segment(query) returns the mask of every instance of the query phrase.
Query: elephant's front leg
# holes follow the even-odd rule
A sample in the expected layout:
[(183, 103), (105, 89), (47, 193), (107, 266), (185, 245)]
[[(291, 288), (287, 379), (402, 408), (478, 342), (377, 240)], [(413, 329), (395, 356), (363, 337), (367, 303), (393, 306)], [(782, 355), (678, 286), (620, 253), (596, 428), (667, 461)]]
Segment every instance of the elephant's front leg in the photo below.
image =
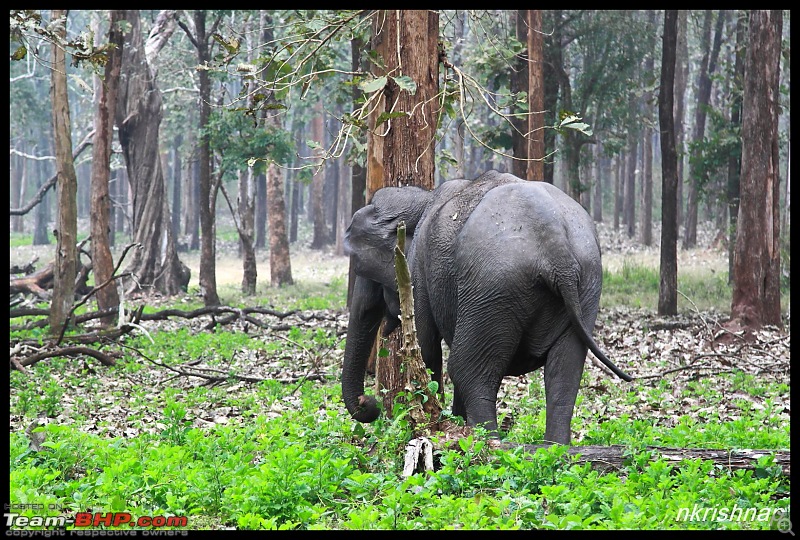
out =
[(569, 445), (571, 438), (571, 421), (587, 354), (587, 348), (570, 329), (567, 334), (563, 335), (550, 350), (544, 368), (544, 377), (546, 397), (546, 422), (545, 441)]
[(442, 337), (438, 330), (429, 306), (428, 299), (422, 287), (415, 287), (415, 291), (423, 291), (415, 297), (415, 323), (418, 341), (425, 366), (432, 371), (432, 380), (437, 382), (438, 386), (439, 399), (443, 404), (444, 390), (442, 377), (443, 369)]

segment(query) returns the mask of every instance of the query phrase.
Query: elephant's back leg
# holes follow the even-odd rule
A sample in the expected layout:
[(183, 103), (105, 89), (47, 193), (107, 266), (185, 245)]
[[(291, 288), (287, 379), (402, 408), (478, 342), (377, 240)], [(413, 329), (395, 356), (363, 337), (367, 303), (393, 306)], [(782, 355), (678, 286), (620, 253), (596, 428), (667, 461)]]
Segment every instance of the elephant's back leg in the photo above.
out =
[(545, 440), (566, 445), (570, 444), (571, 432), (571, 421), (587, 354), (587, 347), (580, 339), (573, 330), (569, 329), (556, 342), (548, 353), (544, 368), (544, 377), (546, 400), (546, 421)]
[(453, 414), (464, 417), (469, 425), (480, 425), (497, 435), (496, 403), (498, 390), (518, 347), (521, 333), (520, 323), (508, 314), (506, 304), (501, 301), (477, 304), (459, 301), (458, 316), (447, 366), (447, 370), (454, 386)]

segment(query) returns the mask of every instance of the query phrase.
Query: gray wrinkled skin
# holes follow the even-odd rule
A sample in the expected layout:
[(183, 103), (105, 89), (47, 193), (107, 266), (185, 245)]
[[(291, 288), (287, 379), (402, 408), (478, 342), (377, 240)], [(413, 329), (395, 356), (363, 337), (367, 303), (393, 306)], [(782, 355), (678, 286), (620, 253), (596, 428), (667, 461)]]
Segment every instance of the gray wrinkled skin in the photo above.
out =
[(547, 406), (545, 440), (569, 445), (571, 419), (588, 348), (623, 380), (631, 380), (605, 357), (591, 337), (599, 305), (602, 275), (600, 250), (593, 222), (581, 205), (548, 183), (525, 181), (511, 175), (490, 171), (474, 180), (450, 180), (431, 192), (412, 187), (380, 189), (369, 204), (355, 213), (345, 236), (345, 246), (355, 266), (357, 276), (351, 306), (342, 378), (343, 399), (352, 417), (362, 422), (372, 422), (379, 413), (374, 397), (363, 395), (366, 361), (382, 318), (387, 318), (390, 331), (398, 325), (399, 307), (393, 262), (397, 224), (404, 220), (407, 230), (407, 256), (414, 286), (415, 315), (418, 338), (424, 361), (442, 388), (442, 339), (450, 348), (447, 370), (454, 385), (453, 414), (464, 417), (469, 425), (481, 425), (497, 436), (496, 399), (503, 376), (525, 374), (543, 366)]

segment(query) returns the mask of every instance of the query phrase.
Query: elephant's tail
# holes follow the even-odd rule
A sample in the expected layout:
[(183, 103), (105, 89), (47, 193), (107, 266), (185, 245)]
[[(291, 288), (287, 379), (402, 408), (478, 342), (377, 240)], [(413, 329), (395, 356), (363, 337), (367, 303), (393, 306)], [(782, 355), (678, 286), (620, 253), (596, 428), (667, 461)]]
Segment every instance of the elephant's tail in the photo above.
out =
[(572, 283), (566, 286), (559, 287), (559, 291), (565, 300), (566, 308), (573, 323), (573, 325), (580, 338), (588, 347), (597, 358), (615, 374), (620, 378), (627, 382), (633, 381), (632, 377), (620, 369), (611, 361), (607, 357), (602, 351), (594, 340), (590, 333), (585, 327), (583, 320), (581, 305), (578, 297), (577, 288)]

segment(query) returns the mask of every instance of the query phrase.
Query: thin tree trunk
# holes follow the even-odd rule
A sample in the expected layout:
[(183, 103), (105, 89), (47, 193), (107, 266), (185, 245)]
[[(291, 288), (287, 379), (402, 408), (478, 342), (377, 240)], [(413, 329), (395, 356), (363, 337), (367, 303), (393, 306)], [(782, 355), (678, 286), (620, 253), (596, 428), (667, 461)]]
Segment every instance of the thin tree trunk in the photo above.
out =
[(348, 187), (349, 186), (350, 172), (346, 160), (340, 159), (338, 162), (339, 167), (337, 197), (337, 220), (335, 224), (335, 254), (339, 256), (344, 256), (344, 234), (350, 220), (351, 214), (349, 210), (349, 205), (350, 195)]
[[(719, 11), (716, 27), (713, 47), (709, 51), (709, 44), (711, 40), (711, 22), (713, 10), (706, 10), (702, 43), (701, 47), (704, 52), (698, 77), (698, 96), (695, 114), (695, 126), (692, 140), (697, 144), (704, 140), (707, 110), (710, 100), (712, 85), (711, 77), (714, 73), (719, 52), (725, 19), (725, 11)], [(689, 184), (683, 243), (682, 247), (686, 249), (695, 247), (697, 242), (698, 197), (699, 193), (700, 171), (690, 162)]]
[[(636, 231), (636, 175), (638, 156), (638, 144), (639, 134), (633, 131), (629, 132), (629, 149), (625, 182), (624, 201), (623, 211), (627, 228), (627, 234), (628, 238), (634, 238)], [(636, 107), (636, 100), (631, 99), (631, 108)]]
[(749, 38), (746, 56), (742, 124), (743, 142), (739, 226), (736, 240), (734, 264), (734, 283), (730, 316), (746, 328), (755, 329), (765, 324), (782, 327), (780, 303), (779, 154), (778, 125), (780, 54), (781, 54), (782, 10), (752, 10), (749, 16)]
[[(33, 245), (50, 245), (50, 240), (48, 230), (50, 215), (50, 196), (48, 192), (44, 192), (42, 196), (41, 202), (36, 205), (36, 209), (34, 217), (34, 226)], [(45, 173), (47, 166), (44, 162), (38, 161), (35, 166), (37, 171), (37, 192), (45, 185), (47, 176)], [(42, 135), (39, 147), (47, 148)]]
[[(209, 73), (205, 70), (198, 70), (199, 95), (199, 147), (198, 158), (200, 194), (199, 201), (201, 248), (199, 275), (199, 283), (205, 306), (215, 306), (220, 304), (216, 282), (216, 266), (215, 209), (212, 204), (211, 172), (211, 154), (208, 136), (202, 132), (208, 124), (210, 117), (210, 100), (211, 90)], [(194, 15), (195, 34), (194, 39), (199, 65), (203, 65), (210, 60), (209, 43), (209, 36), (206, 32), (206, 10), (195, 10)]]
[(527, 179), (540, 181), (544, 180), (545, 134), (545, 93), (543, 43), (544, 37), (542, 30), (542, 10), (527, 10), (528, 22), (527, 44), (529, 53), (528, 75), (529, 105), (530, 112), (528, 125), (529, 131), (528, 141), (529, 145), (528, 155), (530, 159), (527, 170)]
[[(122, 20), (123, 14), (118, 10), (111, 10), (108, 42), (115, 46), (109, 53), (102, 82), (96, 85), (99, 96), (95, 121), (95, 136), (93, 146), (91, 181), (91, 229), (92, 269), (94, 273), (96, 287), (107, 282), (113, 276), (114, 264), (109, 244), (110, 210), (109, 183), (110, 179), (110, 161), (113, 137), (113, 128), (117, 102), (124, 38), (118, 23)], [(96, 291), (98, 310), (105, 310), (117, 307), (120, 301), (116, 284), (111, 284)], [(117, 317), (113, 314), (101, 319), (104, 324), (113, 324)]]
[(180, 153), (183, 140), (182, 133), (178, 133), (175, 137), (173, 143), (173, 182), (172, 205), (172, 226), (173, 236), (180, 247), (178, 240), (180, 236), (182, 210), (181, 206), (182, 200), (182, 174), (183, 166)]
[(603, 155), (602, 148), (602, 144), (599, 143), (594, 146), (595, 164), (595, 187), (593, 203), (593, 218), (595, 222), (603, 222), (602, 207), (602, 184), (603, 178), (607, 176), (608, 170), (608, 159)]
[(678, 27), (677, 29), (678, 10), (665, 10), (662, 43), (662, 54), (660, 88), (658, 100), (659, 110), (659, 127), (661, 131), (662, 177), (662, 218), (660, 256), (660, 278), (658, 308), (658, 315), (677, 315), (677, 243), (678, 233), (677, 210), (677, 198), (678, 174), (673, 96), (675, 85), (675, 70)]
[[(325, 163), (323, 159), (321, 150), (316, 150), (315, 154), (318, 160), (318, 166), (315, 170), (311, 185), (310, 207), (313, 226), (313, 236), (311, 245), (311, 249), (322, 249), (327, 243), (327, 239), (325, 217), (323, 201), (323, 195), (325, 176)], [(324, 146), (324, 119), (321, 99), (314, 106), (314, 116), (311, 122), (312, 126), (312, 137), (320, 146)]]
[[(729, 156), (727, 175), (727, 196), (729, 208), (728, 249), (729, 274), (728, 279), (729, 284), (733, 284), (733, 269), (735, 240), (737, 233), (737, 227), (739, 207), (741, 162), (741, 145), (738, 152)], [(733, 82), (734, 91), (732, 95), (730, 118), (730, 124), (733, 129), (741, 126), (742, 106), (742, 95), (738, 90), (743, 88), (744, 77), (747, 22), (747, 12), (742, 10), (737, 13), (736, 28), (736, 38)]]
[[(515, 116), (511, 118), (512, 151), (513, 157), (511, 165), (511, 173), (520, 178), (527, 179), (527, 174), (529, 154), (529, 121), (530, 115), (524, 116)], [(510, 91), (514, 93), (525, 92), (530, 97), (528, 65), (529, 59), (527, 50), (523, 50), (515, 56), (511, 64), (510, 83)], [(528, 38), (528, 10), (512, 10), (510, 13), (514, 20), (515, 36), (520, 43), (527, 46)], [(518, 106), (512, 105), (510, 113), (515, 114), (522, 114)]]
[[(269, 221), (270, 272), (271, 286), (293, 285), (289, 245), (289, 241), (286, 229), (287, 212), (284, 191), (284, 182), (281, 170), (275, 162), (271, 160), (267, 168), (266, 179), (267, 212)], [(262, 43), (273, 43), (273, 22), (270, 14), (262, 10), (260, 21), (261, 39)], [(282, 129), (282, 121), (280, 116), (264, 114), (265, 124), (276, 130)], [(270, 93), (269, 102), (275, 103), (275, 95)]]
[(266, 173), (261, 173), (256, 176), (255, 183), (256, 191), (255, 212), (256, 244), (256, 249), (264, 249), (267, 245), (267, 198)]
[[(66, 65), (64, 48), (54, 43), (52, 49), (51, 91), (52, 101), (52, 116), (57, 172), (57, 220), (56, 224), (57, 240), (53, 292), (50, 309), (49, 320), (51, 334), (57, 336), (61, 334), (74, 301), (76, 275), (78, 262), (77, 243), (77, 180), (72, 157), (71, 125), (68, 95)], [(62, 39), (66, 39), (66, 30), (67, 10), (52, 10), (51, 19), (56, 34)]]
[(621, 179), (623, 177), (624, 163), (624, 156), (621, 151), (615, 158), (614, 187), (614, 230), (618, 232), (620, 225), (621, 203), (622, 196), (621, 191), (622, 184)]
[(685, 97), (689, 71), (688, 54), (688, 39), (687, 28), (688, 10), (678, 10), (677, 42), (674, 97), (676, 140), (676, 150), (678, 154), (678, 174), (676, 219), (678, 224), (683, 223), (683, 188), (685, 180), (684, 167), (686, 150), (685, 145), (686, 132), (685, 113)]

